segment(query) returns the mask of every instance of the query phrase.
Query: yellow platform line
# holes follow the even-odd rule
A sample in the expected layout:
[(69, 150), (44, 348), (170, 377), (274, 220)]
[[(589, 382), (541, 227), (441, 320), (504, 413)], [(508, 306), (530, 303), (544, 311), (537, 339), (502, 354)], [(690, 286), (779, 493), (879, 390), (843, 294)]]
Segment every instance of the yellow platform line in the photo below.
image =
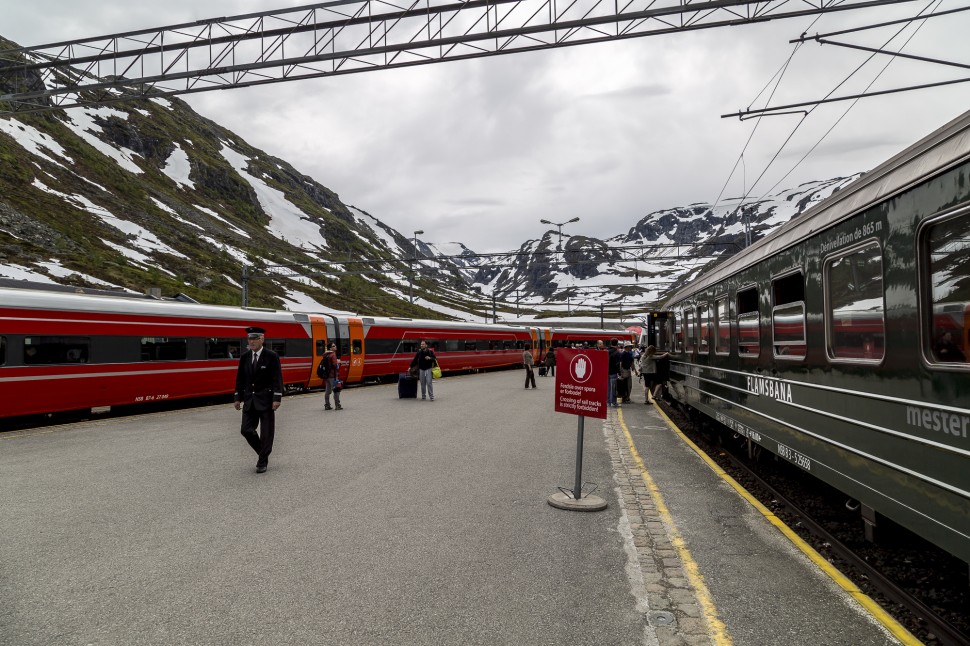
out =
[(755, 508), (817, 566), (841, 588), (861, 605), (898, 640), (905, 646), (922, 646), (923, 642), (919, 640), (872, 599), (766, 507), (755, 498), (689, 439), (655, 402), (654, 407), (674, 432), (704, 460), (710, 468)]
[(685, 571), (685, 575), (692, 587), (710, 631), (710, 637), (717, 646), (731, 646), (733, 642), (728, 633), (726, 627), (719, 618), (713, 601), (698, 567), (681, 536), (665, 503), (658, 487), (648, 472), (635, 446), (633, 439), (623, 418), (622, 409), (618, 409), (618, 420), (627, 440), (631, 455), (652, 498), (660, 519), (668, 529), (668, 536), (678, 555)]

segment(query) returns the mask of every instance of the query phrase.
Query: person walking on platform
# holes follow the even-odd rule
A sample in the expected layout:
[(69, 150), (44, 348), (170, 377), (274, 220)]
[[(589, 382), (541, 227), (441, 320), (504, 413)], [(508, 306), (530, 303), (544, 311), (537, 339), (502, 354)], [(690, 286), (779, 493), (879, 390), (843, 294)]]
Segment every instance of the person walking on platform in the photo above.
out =
[(526, 370), (525, 383), (525, 389), (529, 389), (531, 383), (531, 388), (536, 389), (536, 384), (534, 370), (534, 361), (531, 349), (532, 348), (526, 347), (523, 353), (523, 364)]
[(550, 348), (545, 357), (545, 365), (547, 369), (547, 374), (555, 378), (556, 357), (554, 348)]
[(632, 403), (631, 394), (632, 396), (634, 358), (633, 347), (632, 343), (627, 342), (624, 349), (620, 355), (620, 367), (618, 375), (618, 397), (620, 397), (622, 403)]
[(612, 338), (610, 342), (608, 364), (608, 379), (607, 406), (615, 408), (618, 406), (617, 401), (617, 384), (620, 365), (620, 353), (617, 347), (618, 343), (618, 339)]
[[(281, 405), (283, 386), (281, 363), (278, 355), (271, 350), (264, 348), (265, 330), (258, 327), (248, 327), (247, 334), (249, 350), (241, 356), (237, 372), (234, 399), (234, 406), (236, 410), (242, 409), (241, 433), (258, 456), (255, 472), (264, 473), (267, 469), (269, 456), (272, 451), (275, 432), (275, 412)], [(258, 426), (260, 434), (256, 435)]]
[(410, 364), (411, 368), (418, 368), (419, 372), (419, 380), (421, 391), (421, 399), (424, 400), (429, 397), (430, 401), (434, 401), (433, 382), (433, 377), (432, 370), (437, 363), (434, 351), (428, 347), (426, 341), (421, 341), (419, 349)]
[(328, 350), (324, 355), (322, 359), (323, 367), (323, 377), (325, 381), (325, 410), (332, 410), (330, 400), (332, 392), (336, 410), (342, 410), (342, 406), (340, 400), (340, 394), (341, 390), (336, 386), (339, 379), (340, 360), (337, 356), (337, 343), (331, 343)]

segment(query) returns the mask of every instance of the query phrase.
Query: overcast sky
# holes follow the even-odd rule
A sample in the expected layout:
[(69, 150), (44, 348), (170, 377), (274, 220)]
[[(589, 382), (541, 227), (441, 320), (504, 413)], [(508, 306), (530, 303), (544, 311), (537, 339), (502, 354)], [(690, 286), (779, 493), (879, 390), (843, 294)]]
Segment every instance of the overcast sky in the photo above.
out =
[[(462, 241), (476, 251), (505, 251), (550, 229), (538, 220), (564, 221), (581, 217), (564, 232), (605, 237), (623, 233), (651, 211), (698, 202), (714, 202), (727, 182), (722, 200), (749, 192), (755, 197), (805, 182), (868, 170), (970, 108), (970, 83), (861, 100), (787, 180), (782, 178), (844, 113), (849, 101), (815, 109), (771, 166), (767, 165), (800, 119), (796, 115), (764, 118), (734, 175), (730, 174), (756, 122), (719, 117), (751, 105), (793, 51), (792, 38), (911, 16), (928, 6), (927, 2), (902, 2), (897, 5), (831, 15), (769, 22), (761, 25), (713, 29), (550, 50), (184, 96), (195, 110), (229, 128), (251, 144), (285, 160), (339, 194), (342, 200), (374, 215), (408, 236), (422, 228), (426, 242)], [(111, 0), (38, 0), (4, 4), (0, 34), (26, 46), (216, 17), (305, 5), (308, 0), (167, 0), (158, 3)], [(869, 55), (863, 52), (811, 43), (799, 48), (772, 101), (773, 105), (823, 98)], [(969, 12), (928, 20), (903, 52), (970, 63)], [(872, 89), (883, 89), (967, 76), (958, 68), (896, 60)], [(862, 91), (889, 59), (880, 55), (837, 95)], [(880, 46), (898, 26), (842, 37), (848, 42)], [(944, 9), (961, 6), (952, 0), (931, 5)], [(765, 178), (751, 187), (767, 166)]]

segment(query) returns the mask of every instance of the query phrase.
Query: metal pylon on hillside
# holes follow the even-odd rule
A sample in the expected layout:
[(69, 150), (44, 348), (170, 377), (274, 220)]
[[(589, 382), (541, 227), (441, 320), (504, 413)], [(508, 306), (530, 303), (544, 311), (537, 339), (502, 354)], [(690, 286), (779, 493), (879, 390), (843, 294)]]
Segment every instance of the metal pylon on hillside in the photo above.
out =
[(378, 0), (339, 0), (290, 8), (0, 51), (0, 86), (8, 92), (0, 96), (0, 116), (152, 97), (175, 95), (504, 54), (834, 12), (912, 1), (906, 0), (648, 0), (608, 2), (601, 0), (413, 0), (399, 6)]

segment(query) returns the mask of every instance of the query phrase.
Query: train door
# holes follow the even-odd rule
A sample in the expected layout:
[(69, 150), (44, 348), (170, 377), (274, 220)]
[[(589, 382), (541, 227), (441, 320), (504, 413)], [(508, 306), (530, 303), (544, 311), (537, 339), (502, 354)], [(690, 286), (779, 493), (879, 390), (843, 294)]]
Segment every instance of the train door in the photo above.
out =
[(349, 344), (349, 353), (343, 357), (344, 361), (349, 365), (345, 379), (348, 383), (356, 383), (362, 381), (365, 355), (364, 354), (364, 330), (361, 318), (347, 318), (347, 324)]
[(327, 317), (316, 315), (310, 315), (311, 331), (313, 342), (312, 362), (311, 373), (309, 383), (310, 387), (317, 387), (323, 385), (323, 380), (317, 376), (317, 368), (326, 350), (327, 342)]

